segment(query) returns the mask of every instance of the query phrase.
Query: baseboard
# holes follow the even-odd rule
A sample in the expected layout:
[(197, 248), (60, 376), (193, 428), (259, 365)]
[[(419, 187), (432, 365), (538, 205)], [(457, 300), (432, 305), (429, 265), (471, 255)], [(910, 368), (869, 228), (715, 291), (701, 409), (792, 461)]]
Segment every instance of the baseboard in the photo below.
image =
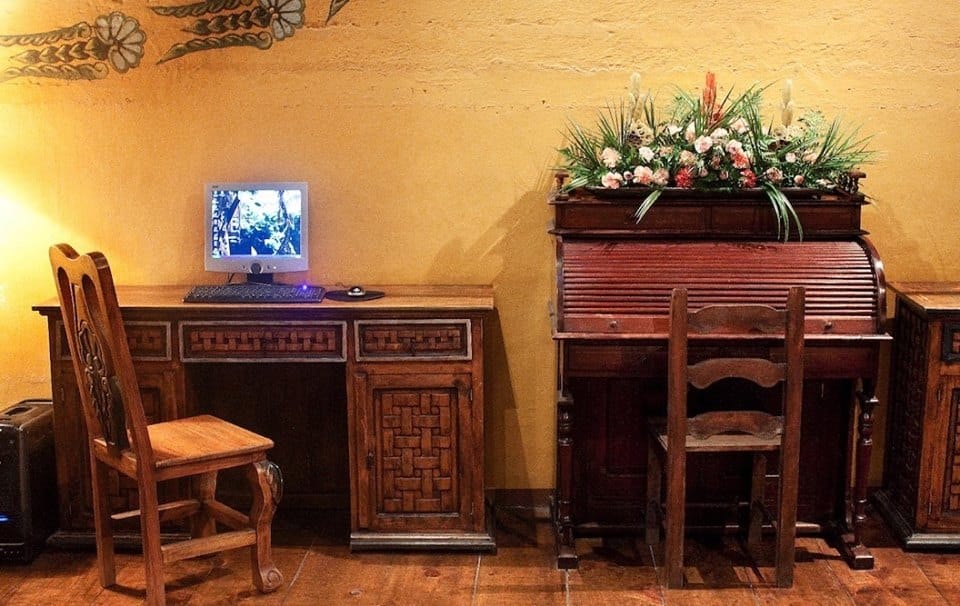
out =
[(495, 511), (512, 510), (524, 511), (536, 519), (546, 520), (550, 519), (550, 499), (553, 493), (553, 489), (511, 489), (500, 488), (487, 490), (487, 499)]

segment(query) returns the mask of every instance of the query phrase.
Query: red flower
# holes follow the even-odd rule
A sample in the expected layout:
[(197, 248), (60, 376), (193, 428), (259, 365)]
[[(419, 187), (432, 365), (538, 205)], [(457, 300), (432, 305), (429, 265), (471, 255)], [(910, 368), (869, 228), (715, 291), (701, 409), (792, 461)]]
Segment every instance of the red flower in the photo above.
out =
[(706, 78), (705, 87), (703, 91), (703, 111), (706, 116), (711, 117), (714, 112), (714, 106), (716, 99), (716, 82), (715, 75), (711, 72), (706, 72)]
[(740, 172), (740, 186), (746, 188), (751, 188), (756, 186), (757, 178), (755, 173), (751, 169), (744, 170)]
[(674, 177), (675, 183), (679, 188), (692, 188), (694, 176), (693, 173), (693, 167), (685, 166), (678, 170)]

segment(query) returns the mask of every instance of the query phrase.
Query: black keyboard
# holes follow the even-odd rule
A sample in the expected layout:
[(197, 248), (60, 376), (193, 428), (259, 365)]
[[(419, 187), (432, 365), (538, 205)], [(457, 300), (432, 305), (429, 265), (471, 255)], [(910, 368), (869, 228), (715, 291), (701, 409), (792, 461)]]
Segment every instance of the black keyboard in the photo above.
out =
[(306, 285), (290, 285), (251, 283), (227, 283), (215, 285), (199, 285), (192, 288), (182, 300), (188, 303), (312, 303), (320, 302), (323, 298), (325, 291), (323, 287)]

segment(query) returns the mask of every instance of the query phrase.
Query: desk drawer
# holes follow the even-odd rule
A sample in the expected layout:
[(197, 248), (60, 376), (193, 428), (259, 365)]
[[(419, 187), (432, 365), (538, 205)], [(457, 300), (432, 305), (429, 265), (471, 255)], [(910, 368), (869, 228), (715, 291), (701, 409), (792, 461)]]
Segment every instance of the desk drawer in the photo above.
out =
[(385, 360), (470, 360), (472, 356), (471, 335), (471, 321), (467, 319), (456, 319), (444, 320), (358, 320), (356, 324), (356, 348), (358, 361)]
[[(132, 359), (136, 361), (171, 361), (171, 326), (169, 322), (155, 321), (126, 321), (124, 327)], [(63, 322), (58, 320), (57, 325), (56, 356), (62, 360), (70, 360), (70, 353)]]
[(345, 322), (213, 322), (181, 322), (180, 329), (181, 359), (185, 362), (243, 362), (250, 361), (273, 362), (342, 362), (346, 360), (344, 335), (346, 326)]

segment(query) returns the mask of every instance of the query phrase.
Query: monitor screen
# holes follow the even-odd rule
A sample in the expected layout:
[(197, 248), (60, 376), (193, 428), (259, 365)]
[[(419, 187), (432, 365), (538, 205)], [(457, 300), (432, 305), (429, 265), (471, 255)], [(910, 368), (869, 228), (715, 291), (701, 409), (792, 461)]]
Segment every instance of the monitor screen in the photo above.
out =
[(308, 195), (307, 184), (303, 182), (265, 182), (261, 183), (227, 183), (206, 185), (206, 216), (205, 268), (209, 271), (244, 273), (252, 275), (308, 270), (307, 240), (308, 224)]

